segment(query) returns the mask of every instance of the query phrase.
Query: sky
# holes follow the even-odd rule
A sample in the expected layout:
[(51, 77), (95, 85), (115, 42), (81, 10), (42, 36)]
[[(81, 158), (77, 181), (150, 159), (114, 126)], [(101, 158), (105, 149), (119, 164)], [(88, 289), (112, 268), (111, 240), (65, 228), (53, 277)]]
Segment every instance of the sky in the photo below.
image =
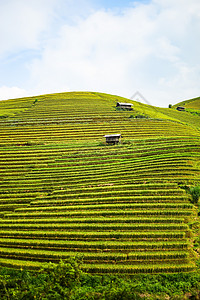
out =
[(194, 0), (99, 0), (0, 0), (0, 100), (59, 92), (80, 91), (96, 91), (130, 98), (135, 94), (138, 101), (137, 95), (142, 95), (146, 102), (157, 106), (164, 107), (184, 100), (200, 96), (200, 0)]

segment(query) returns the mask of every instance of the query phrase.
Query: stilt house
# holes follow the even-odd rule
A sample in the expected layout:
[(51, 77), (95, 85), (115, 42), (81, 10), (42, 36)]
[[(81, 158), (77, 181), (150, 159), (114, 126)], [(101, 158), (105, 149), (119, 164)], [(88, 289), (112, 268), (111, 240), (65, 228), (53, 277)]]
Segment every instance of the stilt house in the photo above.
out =
[(106, 138), (106, 143), (111, 144), (118, 144), (120, 142), (121, 134), (110, 134), (112, 135), (107, 135), (103, 136)]
[(128, 110), (133, 110), (132, 106), (134, 105), (130, 103), (125, 103), (117, 102), (116, 107), (119, 108), (125, 109)]
[(185, 111), (185, 107), (178, 106), (176, 109), (179, 111)]

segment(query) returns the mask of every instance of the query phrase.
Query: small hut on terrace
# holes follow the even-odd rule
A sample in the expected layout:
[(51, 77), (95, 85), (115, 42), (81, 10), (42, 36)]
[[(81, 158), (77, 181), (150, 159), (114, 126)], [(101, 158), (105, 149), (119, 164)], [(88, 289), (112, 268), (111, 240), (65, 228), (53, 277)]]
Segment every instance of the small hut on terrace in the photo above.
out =
[(176, 109), (179, 111), (185, 111), (185, 107), (178, 106)]
[(129, 110), (133, 110), (132, 106), (134, 105), (130, 103), (125, 103), (117, 102), (116, 107), (119, 108)]
[(110, 134), (112, 135), (107, 135), (103, 136), (106, 138), (106, 143), (111, 144), (118, 144), (120, 142), (121, 134)]

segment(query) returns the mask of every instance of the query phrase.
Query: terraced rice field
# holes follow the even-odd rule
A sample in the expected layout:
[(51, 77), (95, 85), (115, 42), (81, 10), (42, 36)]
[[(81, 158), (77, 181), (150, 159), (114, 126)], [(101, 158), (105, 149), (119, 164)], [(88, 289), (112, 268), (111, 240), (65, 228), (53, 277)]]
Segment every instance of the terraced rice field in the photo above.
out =
[[(200, 159), (200, 133), (196, 127), (173, 121), (166, 118), (137, 118), (142, 113), (135, 110), (131, 111), (118, 111), (115, 107), (117, 101), (124, 102), (129, 100), (107, 94), (79, 92), (81, 93), (67, 93), (4, 101), (0, 102), (1, 113), (0, 126), (0, 166), (1, 170), (0, 187), (0, 265), (12, 267), (26, 267), (37, 270), (44, 262), (55, 262), (78, 254), (83, 255), (83, 269), (93, 273), (120, 273), (128, 274), (191, 271), (195, 268), (191, 234), (188, 224), (197, 215), (197, 211), (184, 190), (178, 186), (184, 183), (192, 184), (199, 181), (200, 175), (199, 163)], [(104, 134), (122, 133), (122, 144), (111, 146), (105, 144)]]

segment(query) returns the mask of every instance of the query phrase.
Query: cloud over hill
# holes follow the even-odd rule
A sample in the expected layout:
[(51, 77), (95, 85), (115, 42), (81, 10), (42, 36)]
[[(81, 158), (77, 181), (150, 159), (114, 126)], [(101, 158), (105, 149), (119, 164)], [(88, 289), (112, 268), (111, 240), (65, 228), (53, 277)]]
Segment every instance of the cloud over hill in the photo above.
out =
[(2, 73), (0, 77), (0, 86), (6, 86), (7, 93), (0, 93), (0, 99), (13, 97), (13, 86), (26, 91), (26, 95), (75, 90), (88, 90), (99, 91), (131, 97), (134, 92), (138, 90), (154, 105), (163, 106), (200, 95), (199, 82), (199, 51), (200, 46), (198, 37), (200, 32), (200, 4), (198, 0), (160, 1), (156, 0), (148, 1), (124, 1), (124, 7), (117, 5), (108, 7), (101, 1), (78, 0), (75, 7), (73, 1), (54, 0), (46, 1), (28, 1), (21, 0), (17, 2), (10, 0), (1, 2), (1, 27), (0, 36), (1, 40), (0, 61)]

